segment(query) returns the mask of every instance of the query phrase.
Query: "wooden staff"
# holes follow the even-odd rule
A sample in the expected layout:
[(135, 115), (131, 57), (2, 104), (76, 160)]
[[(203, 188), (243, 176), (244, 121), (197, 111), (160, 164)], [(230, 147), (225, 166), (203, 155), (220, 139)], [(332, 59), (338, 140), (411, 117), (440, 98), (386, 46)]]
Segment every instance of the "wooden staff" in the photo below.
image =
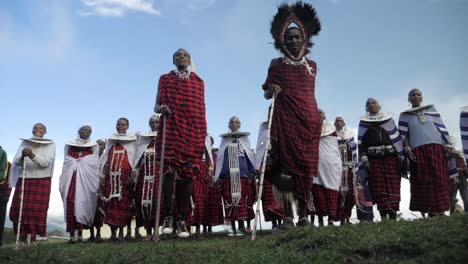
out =
[(252, 234), (252, 240), (255, 240), (256, 236), (257, 223), (259, 219), (260, 215), (260, 204), (263, 190), (263, 186), (265, 170), (268, 152), (270, 148), (271, 144), (270, 139), (270, 133), (272, 121), (275, 99), (275, 94), (273, 94), (271, 106), (268, 118), (268, 130), (265, 149), (263, 158), (262, 159), (262, 166), (260, 171), (260, 175), (259, 184), (257, 195), (258, 195), (257, 200), (256, 208), (255, 217)]
[(22, 172), (22, 185), (20, 199), (20, 204), (19, 215), (17, 231), (16, 244), (16, 249), (20, 248), (19, 247), (20, 239), (20, 230), (22, 218), (23, 205), (24, 195), (24, 191), (26, 175), (26, 165), (27, 157), (24, 157), (23, 159)]
[[(164, 163), (165, 147), (166, 125), (166, 115), (164, 112), (162, 115), (163, 120), (162, 135), (162, 142), (160, 158), (159, 178), (158, 187), (157, 199), (156, 214), (155, 225), (154, 230), (154, 234), (153, 238), (155, 243), (159, 242), (159, 225), (161, 205), (161, 197), (163, 181)], [(156, 141), (155, 139), (155, 143), (156, 145)]]

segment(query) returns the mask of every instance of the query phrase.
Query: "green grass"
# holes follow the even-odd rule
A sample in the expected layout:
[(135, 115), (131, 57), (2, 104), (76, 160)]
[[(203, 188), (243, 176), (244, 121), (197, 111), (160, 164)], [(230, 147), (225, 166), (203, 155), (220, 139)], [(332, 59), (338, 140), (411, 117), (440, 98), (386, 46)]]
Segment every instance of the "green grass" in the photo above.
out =
[(201, 240), (181, 240), (176, 238), (166, 239), (157, 244), (133, 241), (122, 244), (103, 243), (99, 244), (68, 244), (64, 242), (44, 242), (34, 249), (15, 251), (13, 245), (0, 249), (0, 263), (142, 263), (307, 263), (468, 263), (468, 215), (455, 216), (411, 221), (388, 221), (372, 224), (348, 225), (343, 227), (299, 228), (274, 236), (267, 232), (260, 233), (256, 241), (251, 241), (250, 237), (234, 238), (218, 235), (214, 235)]

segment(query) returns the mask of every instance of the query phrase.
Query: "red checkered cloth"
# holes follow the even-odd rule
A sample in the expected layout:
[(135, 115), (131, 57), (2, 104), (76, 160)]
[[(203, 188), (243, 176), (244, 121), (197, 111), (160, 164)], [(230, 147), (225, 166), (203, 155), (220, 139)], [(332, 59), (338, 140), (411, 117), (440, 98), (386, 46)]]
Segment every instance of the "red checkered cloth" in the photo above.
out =
[(194, 207), (189, 209), (187, 220), (187, 225), (199, 225), (203, 224), (205, 213), (206, 208), (205, 207), (205, 198), (208, 192), (208, 183), (207, 179), (208, 169), (207, 164), (203, 162), (200, 167), (201, 168), (196, 170), (196, 176), (193, 182), (192, 199)]
[(222, 195), (224, 200), (225, 218), (226, 221), (240, 220), (244, 220), (248, 219), (248, 210), (253, 210), (247, 207), (247, 190), (249, 187), (249, 181), (246, 177), (241, 177), (241, 197), (238, 206), (227, 206), (232, 204), (231, 185), (229, 178), (224, 179), (222, 183)]
[[(127, 153), (125, 150), (124, 158), (121, 165), (121, 175), (120, 179), (122, 187), (121, 191), (122, 197), (120, 200), (118, 198), (114, 198), (110, 200), (106, 203), (106, 207), (104, 223), (117, 227), (121, 227), (126, 226), (131, 216), (130, 209), (132, 201), (131, 198), (131, 192), (133, 189), (134, 184), (128, 184), (128, 180), (131, 175), (132, 168), (129, 162)], [(112, 146), (109, 152), (108, 161), (109, 166), (111, 167), (114, 150), (123, 150), (125, 149), (121, 144), (117, 143)], [(105, 182), (104, 193), (105, 197), (109, 197), (111, 182), (110, 175), (106, 173), (105, 178)], [(110, 168), (112, 171), (117, 170), (117, 168)]]
[(262, 202), (262, 207), (265, 220), (265, 221), (280, 220), (284, 218), (285, 216), (284, 206), (279, 205), (276, 201), (274, 197), (273, 190), (273, 186), (271, 182), (267, 179), (265, 178), (263, 183)]
[[(355, 204), (354, 190), (352, 169), (348, 169), (348, 188), (349, 188), (345, 196), (343, 196), (342, 192), (339, 192), (338, 201), (338, 205), (337, 216), (342, 220), (351, 218), (352, 210)], [(344, 207), (339, 207), (342, 203), (342, 202), (344, 198)]]
[[(197, 167), (201, 163), (205, 147), (205, 137), (207, 133), (207, 129), (205, 113), (204, 88), (203, 80), (193, 72), (190, 75), (189, 79), (185, 80), (180, 79), (173, 70), (171, 72), (160, 77), (158, 91), (161, 105), (168, 105), (174, 114), (167, 116), (165, 140), (166, 144), (165, 149), (165, 159), (174, 159), (179, 163), (183, 163), (187, 162)], [(161, 149), (162, 137), (157, 137), (156, 149)], [(162, 135), (162, 126), (159, 127), (158, 135)]]
[(105, 204), (99, 196), (98, 196), (97, 200), (97, 204), (96, 211), (93, 224), (93, 227), (99, 228), (103, 226), (104, 218)]
[(369, 157), (370, 169), (368, 172), (368, 178), (369, 188), (374, 202), (379, 210), (387, 209), (391, 209), (394, 211), (399, 211), (400, 195), (401, 177), (399, 161), (397, 156), (375, 157)]
[(275, 101), (271, 130), (272, 148), (270, 153), (274, 167), (278, 167), (283, 173), (298, 175), (296, 182), (295, 196), (305, 201), (309, 201), (313, 179), (317, 174), (319, 143), (322, 125), (319, 114), (315, 98), (315, 76), (317, 67), (315, 61), (307, 60), (312, 72), (312, 76), (304, 65), (294, 65), (283, 63), (281, 58), (272, 61), (268, 71), (268, 76), (262, 89), (268, 89), (271, 85), (276, 84), (282, 88)]
[(208, 189), (208, 194), (206, 199), (206, 206), (204, 218), (204, 224), (213, 226), (220, 225), (224, 223), (223, 209), (222, 200), (222, 196), (219, 189), (217, 185), (213, 185), (215, 186), (209, 186)]
[(313, 189), (312, 191), (315, 210), (315, 215), (322, 216), (336, 216), (338, 207), (338, 199), (339, 191), (328, 189), (321, 185), (313, 184)]
[[(47, 213), (48, 211), (51, 188), (51, 178), (35, 178), (37, 179), (26, 178), (24, 186), (24, 190), (22, 214), (20, 233), (21, 236), (25, 236), (30, 233), (34, 238), (36, 235), (45, 236), (46, 234)], [(14, 223), (15, 231), (16, 232), (18, 223), (22, 188), (22, 178), (20, 178), (17, 183), (14, 194), (10, 210), (10, 220)]]
[(247, 209), (248, 215), (247, 220), (251, 220), (255, 218), (255, 212), (254, 203), (256, 202), (255, 198), (257, 194), (256, 188), (256, 184), (255, 179), (249, 179), (249, 187), (247, 188), (246, 199), (247, 206), (248, 210)]
[(417, 162), (410, 162), (410, 176), (411, 189), (410, 210), (414, 211), (418, 211), (426, 213), (442, 213), (450, 209), (448, 163), (448, 162), (444, 155), (444, 146), (436, 144), (429, 144), (418, 147), (413, 150), (414, 155), (416, 156)]
[[(72, 176), (66, 200), (67, 205), (66, 216), (66, 232), (70, 233), (76, 231), (82, 231), (86, 226), (76, 221), (75, 212), (75, 206), (76, 184), (76, 170)], [(93, 150), (91, 147), (85, 148), (81, 148), (70, 146), (68, 151), (68, 155), (76, 159), (84, 157), (93, 154)]]
[[(216, 183), (208, 185), (208, 193), (205, 197), (205, 206), (204, 225), (209, 225), (213, 226), (220, 225), (224, 223), (224, 222), (222, 195), (220, 190), (220, 186)], [(212, 151), (213, 165), (214, 171), (216, 171), (217, 153)]]

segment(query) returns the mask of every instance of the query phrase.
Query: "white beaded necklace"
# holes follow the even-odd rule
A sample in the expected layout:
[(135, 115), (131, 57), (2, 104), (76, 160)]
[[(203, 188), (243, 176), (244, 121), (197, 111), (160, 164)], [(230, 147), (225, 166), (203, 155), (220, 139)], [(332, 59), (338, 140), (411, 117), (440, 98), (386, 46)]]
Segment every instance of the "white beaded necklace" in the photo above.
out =
[(191, 72), (192, 71), (188, 70), (184, 72), (181, 72), (177, 69), (174, 70), (174, 71), (179, 78), (183, 80), (185, 80), (189, 79), (189, 77), (191, 73)]
[(315, 78), (315, 74), (311, 71), (315, 69), (309, 65), (305, 58), (306, 57), (301, 57), (303, 58), (299, 61), (294, 61), (288, 58), (289, 57), (284, 57), (283, 63), (289, 64), (297, 66), (301, 66), (301, 65), (305, 66), (309, 73), (309, 74), (314, 76)]

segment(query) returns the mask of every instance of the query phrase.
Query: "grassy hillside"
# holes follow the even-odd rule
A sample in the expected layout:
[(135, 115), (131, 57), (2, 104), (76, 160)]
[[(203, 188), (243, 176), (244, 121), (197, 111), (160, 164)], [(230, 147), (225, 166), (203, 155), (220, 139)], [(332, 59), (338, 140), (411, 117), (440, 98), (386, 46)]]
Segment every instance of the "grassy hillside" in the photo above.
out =
[(200, 240), (180, 240), (176, 238), (165, 239), (158, 244), (132, 241), (121, 244), (104, 243), (100, 244), (67, 244), (63, 242), (44, 242), (34, 249), (15, 251), (13, 245), (0, 248), (0, 263), (157, 263), (313, 263), (373, 263), (468, 263), (468, 214), (448, 217), (410, 221), (387, 221), (380, 223), (317, 228), (313, 227), (293, 230), (274, 236), (267, 232), (261, 233), (256, 241), (251, 241), (250, 237), (232, 238), (219, 234)]

